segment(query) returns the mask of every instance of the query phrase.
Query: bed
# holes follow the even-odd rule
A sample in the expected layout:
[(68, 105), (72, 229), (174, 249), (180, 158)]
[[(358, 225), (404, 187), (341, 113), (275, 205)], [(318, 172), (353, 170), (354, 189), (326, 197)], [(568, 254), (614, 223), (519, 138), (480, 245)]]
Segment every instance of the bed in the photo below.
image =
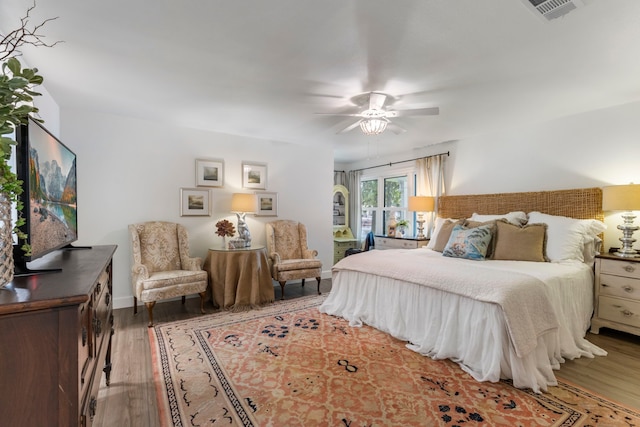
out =
[[(335, 264), (332, 270), (332, 290), (320, 308), (321, 312), (346, 318), (353, 327), (367, 324), (408, 342), (408, 348), (435, 359), (452, 359), (478, 381), (513, 380), (514, 386), (540, 392), (557, 383), (554, 373), (566, 359), (607, 355), (605, 351), (585, 339), (593, 310), (593, 258), (603, 231), (602, 194), (599, 188), (585, 189), (440, 197), (434, 235), (426, 248), (369, 251), (347, 257)], [(479, 259), (473, 254), (486, 243), (486, 250)], [(457, 245), (462, 235), (469, 245)]]

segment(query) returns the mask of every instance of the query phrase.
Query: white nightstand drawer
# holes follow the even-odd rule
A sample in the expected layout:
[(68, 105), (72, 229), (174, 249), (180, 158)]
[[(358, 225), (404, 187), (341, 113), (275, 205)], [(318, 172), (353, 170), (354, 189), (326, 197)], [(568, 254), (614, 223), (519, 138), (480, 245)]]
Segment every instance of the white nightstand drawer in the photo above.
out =
[(600, 294), (602, 295), (615, 296), (633, 299), (640, 300), (640, 279), (635, 279), (607, 274), (600, 274)]
[(635, 301), (605, 296), (599, 296), (598, 317), (604, 319), (636, 327), (640, 327), (640, 301)]
[(610, 274), (627, 277), (640, 279), (640, 263), (627, 261), (623, 258), (620, 258), (620, 260), (602, 259), (600, 261), (600, 272)]

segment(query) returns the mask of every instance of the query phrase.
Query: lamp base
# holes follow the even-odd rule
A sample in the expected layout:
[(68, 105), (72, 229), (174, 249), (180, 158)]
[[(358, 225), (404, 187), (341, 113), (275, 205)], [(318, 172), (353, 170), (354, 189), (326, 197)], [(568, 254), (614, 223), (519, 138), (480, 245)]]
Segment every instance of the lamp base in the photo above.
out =
[(418, 234), (416, 235), (416, 239), (422, 240), (427, 238), (424, 234), (424, 219), (419, 216), (417, 220), (416, 219)]
[(622, 246), (619, 251), (615, 252), (614, 255), (627, 258), (631, 258), (640, 256), (637, 250), (633, 249), (633, 243), (637, 240), (633, 238), (633, 233), (639, 229), (640, 227), (632, 225), (636, 216), (631, 212), (627, 212), (622, 215), (624, 222), (622, 225), (618, 225), (617, 228), (622, 231), (624, 237), (618, 238), (622, 242)]

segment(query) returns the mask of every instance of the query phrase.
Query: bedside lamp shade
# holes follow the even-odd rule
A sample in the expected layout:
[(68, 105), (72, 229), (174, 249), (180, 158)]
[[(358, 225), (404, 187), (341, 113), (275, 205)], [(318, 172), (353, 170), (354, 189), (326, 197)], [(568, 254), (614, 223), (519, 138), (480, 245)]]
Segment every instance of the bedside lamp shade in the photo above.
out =
[(231, 208), (231, 212), (238, 213), (255, 213), (257, 209), (257, 199), (256, 195), (252, 194), (242, 193), (235, 193), (232, 195)]
[(433, 197), (427, 196), (410, 196), (408, 202), (408, 210), (416, 212), (434, 212), (435, 201)]
[(623, 236), (619, 239), (622, 243), (622, 248), (615, 254), (622, 257), (635, 257), (639, 256), (637, 251), (633, 249), (633, 243), (637, 240), (632, 237), (634, 231), (638, 230), (639, 226), (634, 226), (633, 222), (636, 216), (632, 211), (640, 210), (640, 184), (630, 184), (626, 185), (608, 186), (603, 188), (603, 211), (625, 211), (622, 216), (624, 223), (616, 227), (623, 232)]
[(418, 225), (418, 233), (416, 237), (418, 239), (425, 239), (424, 230), (424, 222), (423, 212), (433, 212), (435, 205), (435, 198), (428, 196), (410, 196), (408, 202), (408, 210), (410, 211), (417, 212), (417, 219), (416, 221)]

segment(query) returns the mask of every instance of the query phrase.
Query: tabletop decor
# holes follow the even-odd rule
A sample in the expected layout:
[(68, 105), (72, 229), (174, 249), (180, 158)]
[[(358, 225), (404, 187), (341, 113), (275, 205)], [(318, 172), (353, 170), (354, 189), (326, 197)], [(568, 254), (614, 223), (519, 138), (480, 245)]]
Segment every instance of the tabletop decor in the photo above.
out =
[(228, 220), (224, 219), (219, 221), (215, 224), (216, 230), (216, 235), (223, 237), (223, 247), (226, 247), (225, 243), (226, 237), (232, 237), (235, 233), (235, 228), (233, 224)]

